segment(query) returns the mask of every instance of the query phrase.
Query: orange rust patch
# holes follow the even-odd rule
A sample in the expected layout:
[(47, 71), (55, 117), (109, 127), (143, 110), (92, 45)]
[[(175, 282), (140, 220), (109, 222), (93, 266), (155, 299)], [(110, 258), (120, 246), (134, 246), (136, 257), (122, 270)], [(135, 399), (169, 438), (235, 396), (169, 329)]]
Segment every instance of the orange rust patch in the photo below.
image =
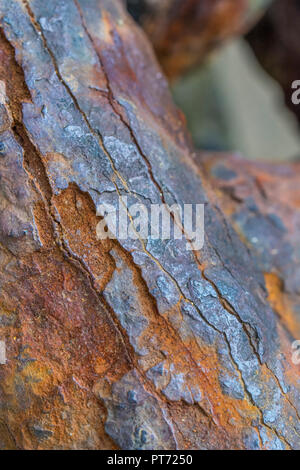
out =
[[(104, 431), (105, 410), (93, 392), (94, 385), (104, 376), (111, 381), (117, 380), (130, 370), (123, 340), (117, 333), (108, 313), (83, 273), (66, 259), (57, 248), (48, 248), (19, 259), (19, 263), (14, 268), (19, 283), (11, 282), (4, 283), (2, 299), (9, 299), (4, 311), (9, 310), (16, 318), (15, 324), (2, 328), (2, 337), (6, 337), (8, 363), (0, 368), (0, 398), (6, 402), (6, 408), (0, 412), (0, 421), (6, 422), (17, 443), (10, 442), (8, 431), (3, 433), (9, 449), (13, 445), (26, 449), (46, 449), (56, 448), (58, 441), (61, 448), (71, 449), (74, 445), (78, 448), (112, 448), (116, 447)], [(39, 432), (40, 428), (45, 430), (45, 437), (40, 437)]]
[[(145, 372), (160, 361), (165, 361), (168, 366), (175, 364), (177, 373), (191, 371), (186, 378), (189, 387), (199, 387), (205, 396), (204, 401), (207, 415), (203, 420), (207, 423), (208, 416), (213, 415), (213, 425), (221, 426), (222, 432), (226, 430), (239, 442), (239, 435), (235, 431), (236, 427), (242, 426), (246, 419), (251, 427), (251, 420), (258, 418), (257, 411), (245, 396), (243, 401), (224, 395), (219, 382), (220, 364), (215, 350), (203, 344), (199, 345), (192, 333), (182, 341), (172, 323), (176, 320), (178, 330), (183, 317), (180, 311), (180, 302), (162, 316), (158, 311), (156, 303), (149, 292), (140, 270), (134, 263), (130, 254), (125, 252), (121, 246), (114, 240), (97, 241), (96, 236), (96, 226), (99, 219), (96, 217), (94, 204), (89, 195), (80, 191), (75, 185), (71, 185), (52, 199), (53, 204), (59, 213), (63, 232), (63, 237), (76, 259), (83, 260), (94, 281), (94, 287), (100, 294), (111, 278), (116, 269), (114, 260), (110, 254), (110, 250), (114, 249), (123, 261), (125, 266), (130, 268), (137, 293), (136, 301), (143, 316), (148, 320), (148, 326), (138, 340), (149, 349), (149, 354), (141, 360), (140, 365)], [(103, 356), (99, 355), (93, 360), (95, 372), (108, 376), (105, 352)], [(64, 282), (70, 283), (69, 278), (64, 275)], [(195, 428), (199, 430), (200, 423), (195, 423)], [(197, 404), (194, 407), (200, 410)], [(83, 381), (80, 386), (85, 386)]]
[(82, 260), (92, 274), (94, 282), (94, 286), (101, 293), (109, 281), (115, 269), (115, 264), (113, 259), (109, 253), (113, 246), (113, 241), (109, 239), (103, 240), (97, 240), (96, 231), (97, 224), (101, 219), (96, 216), (94, 204), (89, 195), (80, 191), (77, 187), (70, 185), (69, 188), (63, 191), (57, 196), (53, 196), (53, 203), (61, 216), (61, 225), (63, 229), (63, 235), (72, 251), (76, 256)]
[(45, 366), (45, 364), (34, 361), (35, 362), (30, 362), (23, 368), (22, 373), (25, 382), (30, 385), (34, 394), (38, 396), (44, 396), (50, 392), (53, 387), (53, 380), (52, 371)]
[[(142, 315), (148, 319), (148, 327), (140, 336), (141, 345), (147, 345), (150, 353), (140, 361), (141, 368), (146, 371), (163, 360), (166, 365), (166, 369), (170, 368), (171, 364), (175, 365), (176, 373), (189, 371), (185, 378), (187, 387), (199, 387), (203, 394), (202, 408), (197, 405), (185, 405), (183, 401), (178, 403), (167, 400), (168, 407), (178, 422), (179, 416), (185, 413), (185, 418), (193, 420), (193, 426), (197, 433), (206, 434), (207, 426), (214, 427), (214, 431), (219, 436), (230, 435), (237, 448), (243, 447), (239, 430), (247, 422), (250, 428), (253, 420), (259, 420), (258, 412), (245, 395), (244, 399), (240, 400), (224, 394), (219, 383), (219, 375), (222, 369), (215, 347), (196, 340), (192, 332), (186, 334), (185, 339), (181, 339), (178, 332), (182, 318), (180, 310), (180, 302), (162, 315), (158, 311), (155, 300), (149, 292), (139, 268), (135, 266), (129, 254), (123, 252), (122, 248), (114, 247), (118, 254), (123, 260), (125, 265), (131, 269), (134, 284), (138, 291), (137, 296), (137, 302), (141, 310)], [(174, 318), (177, 324), (176, 329), (174, 327)], [(222, 442), (225, 438), (221, 439), (217, 442)]]
[(5, 80), (6, 86), (6, 91), (10, 101), (10, 106), (15, 117), (21, 119), (21, 113), (18, 102), (30, 102), (31, 100), (30, 94), (25, 86), (23, 76), (23, 71), (17, 64), (14, 57), (14, 53), (10, 45), (6, 39), (2, 31), (0, 29), (0, 72), (1, 80)]
[(55, 246), (53, 226), (52, 225), (50, 217), (46, 214), (45, 206), (42, 201), (38, 201), (35, 205), (33, 209), (34, 218), (36, 226), (37, 227), (40, 240), (44, 248), (51, 249)]
[(300, 330), (299, 325), (296, 318), (289, 301), (287, 294), (285, 294), (284, 289), (283, 281), (274, 273), (265, 273), (264, 275), (266, 286), (268, 293), (268, 299), (272, 307), (280, 317), (282, 319), (283, 323), (291, 334), (296, 338), (300, 336)]

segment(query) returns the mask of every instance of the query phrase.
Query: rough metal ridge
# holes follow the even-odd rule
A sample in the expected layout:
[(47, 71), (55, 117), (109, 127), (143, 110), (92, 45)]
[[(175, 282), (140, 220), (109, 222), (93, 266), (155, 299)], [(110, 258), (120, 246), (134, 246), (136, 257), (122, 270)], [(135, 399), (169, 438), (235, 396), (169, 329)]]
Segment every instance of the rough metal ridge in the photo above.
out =
[[(0, 365), (0, 444), (1, 448), (36, 449), (209, 449), (220, 448), (275, 449), (300, 448), (299, 397), (299, 368), (291, 363), (293, 334), (272, 307), (265, 281), (265, 272), (256, 257), (226, 217), (209, 179), (196, 164), (180, 112), (173, 105), (166, 82), (142, 33), (124, 11), (122, 3), (116, 0), (0, 1), (0, 114), (1, 133), (0, 160), (0, 252), (1, 270), (0, 331), (7, 344), (7, 365)], [(129, 203), (205, 203), (206, 236), (204, 249), (199, 252), (186, 251), (186, 241), (116, 240), (97, 241), (96, 236), (96, 207), (103, 202), (116, 203), (120, 194), (128, 196)]]

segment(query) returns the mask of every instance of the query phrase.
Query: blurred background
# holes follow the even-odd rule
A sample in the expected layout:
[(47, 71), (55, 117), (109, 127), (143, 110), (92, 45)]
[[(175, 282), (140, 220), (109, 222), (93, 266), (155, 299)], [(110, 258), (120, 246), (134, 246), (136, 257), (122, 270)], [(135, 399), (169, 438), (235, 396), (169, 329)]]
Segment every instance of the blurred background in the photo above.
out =
[(186, 115), (187, 123), (196, 147), (203, 150), (237, 152), (249, 159), (267, 161), (290, 161), (300, 159), (300, 106), (292, 103), (292, 82), (300, 79), (300, 0), (127, 0), (127, 7), (134, 19), (142, 25), (152, 42), (159, 60), (170, 82), (175, 101)]

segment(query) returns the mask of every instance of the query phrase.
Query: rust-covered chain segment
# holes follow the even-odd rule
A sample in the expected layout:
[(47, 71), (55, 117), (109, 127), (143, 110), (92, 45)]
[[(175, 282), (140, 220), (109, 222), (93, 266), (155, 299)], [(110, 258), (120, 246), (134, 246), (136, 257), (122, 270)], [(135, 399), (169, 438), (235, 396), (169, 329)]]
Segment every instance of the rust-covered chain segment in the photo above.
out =
[(271, 4), (272, 0), (186, 0), (182, 1), (170, 0), (128, 0), (127, 4), (130, 11), (134, 17), (144, 28), (155, 49), (157, 56), (167, 76), (173, 80), (186, 72), (191, 68), (201, 63), (211, 51), (223, 44), (226, 40), (247, 32), (261, 17), (267, 7)]
[[(0, 340), (5, 343), (5, 362), (0, 364), (0, 448), (10, 449), (299, 449), (299, 368), (293, 360), (292, 345), (299, 333), (295, 325), (300, 294), (291, 283), (285, 286), (293, 297), (288, 314), (277, 305), (273, 285), (278, 280), (278, 296), (287, 273), (272, 253), (252, 249), (254, 241), (246, 222), (255, 204), (237, 207), (227, 211), (226, 194), (193, 152), (181, 114), (172, 103), (167, 84), (144, 34), (125, 11), (123, 2), (115, 0), (30, 0), (0, 0), (0, 295)], [(120, 194), (147, 207), (153, 204), (205, 204), (205, 242), (202, 251), (186, 250), (189, 240), (115, 239), (98, 240), (96, 208), (101, 204), (117, 205)], [(266, 224), (266, 237), (275, 225), (280, 254), (299, 277), (298, 249), (295, 237), (300, 225), (290, 226), (290, 218), (270, 216), (264, 199), (256, 211), (260, 224)], [(216, 175), (227, 180), (232, 172), (230, 168)], [(231, 218), (233, 211), (246, 212), (236, 220)], [(288, 208), (298, 218), (299, 204)]]

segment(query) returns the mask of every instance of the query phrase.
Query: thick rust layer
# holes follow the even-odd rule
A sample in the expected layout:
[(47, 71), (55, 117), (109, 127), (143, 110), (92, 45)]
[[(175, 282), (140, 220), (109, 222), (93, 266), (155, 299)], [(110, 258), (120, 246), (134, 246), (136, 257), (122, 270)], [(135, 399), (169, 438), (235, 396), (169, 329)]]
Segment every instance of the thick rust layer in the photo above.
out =
[[(279, 268), (267, 270), (261, 258), (250, 250), (246, 238), (226, 217), (225, 194), (212, 190), (209, 179), (195, 162), (181, 115), (172, 103), (166, 82), (142, 33), (125, 12), (121, 2), (108, 0), (0, 1), (1, 52), (3, 59), (0, 81), (1, 144), (0, 163), (1, 190), (0, 195), (0, 339), (6, 342), (7, 363), (0, 366), (0, 443), (2, 448), (35, 449), (98, 449), (113, 448), (134, 449), (299, 448), (299, 368), (293, 363), (291, 345), (297, 334), (297, 320), (279, 312), (271, 286), (281, 289)], [(120, 195), (126, 195), (130, 203), (156, 204), (167, 203), (205, 203), (205, 246), (199, 253), (186, 250), (189, 239), (167, 241), (138, 239), (98, 241), (96, 237), (97, 206), (104, 203), (117, 204)], [(296, 257), (290, 261), (296, 274), (299, 265)], [(291, 275), (289, 290), (297, 277)]]

